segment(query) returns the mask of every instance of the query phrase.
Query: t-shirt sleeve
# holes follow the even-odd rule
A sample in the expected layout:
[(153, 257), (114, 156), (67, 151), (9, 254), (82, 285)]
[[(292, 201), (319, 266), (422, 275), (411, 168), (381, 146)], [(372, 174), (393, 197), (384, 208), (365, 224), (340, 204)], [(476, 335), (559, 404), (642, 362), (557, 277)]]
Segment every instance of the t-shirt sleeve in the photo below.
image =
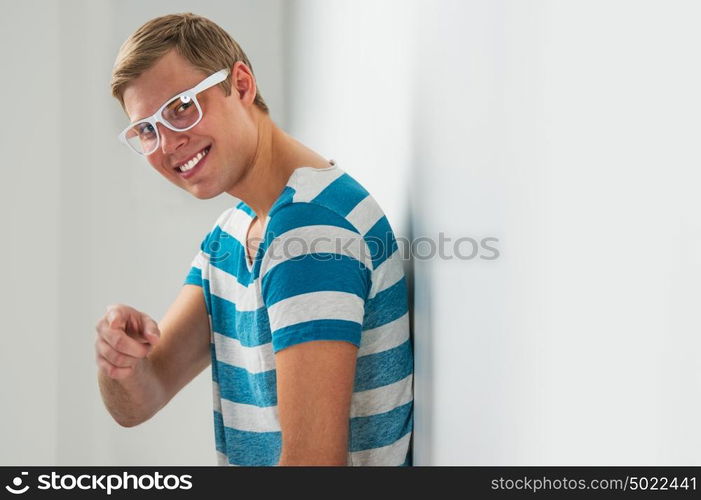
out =
[(202, 278), (202, 270), (206, 261), (206, 256), (204, 250), (207, 239), (209, 236), (208, 234), (203, 240), (198, 251), (192, 261), (187, 275), (184, 281), (183, 285), (189, 284), (203, 287)]
[(364, 238), (345, 218), (325, 207), (311, 203), (294, 203), (281, 208), (271, 216), (264, 239), (265, 251), (260, 270), (262, 297), (268, 312), (274, 352), (304, 342), (316, 340), (337, 340), (346, 341), (358, 346), (360, 342), (365, 306), (371, 283), (371, 264)]
[(221, 245), (220, 239), (229, 236), (220, 229), (229, 220), (231, 216), (237, 209), (235, 207), (228, 208), (221, 213), (201, 242), (200, 246), (191, 263), (183, 285), (188, 284), (203, 286), (203, 269), (207, 273), (206, 269), (210, 263), (226, 258), (230, 255), (225, 252), (219, 252)]

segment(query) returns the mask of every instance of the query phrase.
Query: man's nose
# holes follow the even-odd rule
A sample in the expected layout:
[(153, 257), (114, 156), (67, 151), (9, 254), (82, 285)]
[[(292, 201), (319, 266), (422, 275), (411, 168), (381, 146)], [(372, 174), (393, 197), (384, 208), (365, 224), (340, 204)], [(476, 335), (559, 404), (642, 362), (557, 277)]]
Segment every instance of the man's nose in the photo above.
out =
[(178, 148), (187, 143), (188, 139), (187, 134), (183, 132), (177, 132), (172, 130), (160, 123), (158, 123), (160, 139), (160, 146), (163, 153), (168, 154), (172, 153), (178, 149)]

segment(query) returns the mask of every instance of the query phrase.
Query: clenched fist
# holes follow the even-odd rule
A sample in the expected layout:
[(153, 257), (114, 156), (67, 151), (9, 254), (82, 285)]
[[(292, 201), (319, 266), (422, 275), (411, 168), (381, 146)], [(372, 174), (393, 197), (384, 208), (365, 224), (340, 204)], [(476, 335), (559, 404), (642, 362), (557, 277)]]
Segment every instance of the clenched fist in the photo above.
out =
[(118, 380), (123, 379), (131, 375), (139, 363), (144, 360), (159, 340), (160, 332), (157, 323), (146, 314), (126, 305), (120, 304), (109, 305), (105, 314), (96, 324), (97, 338), (95, 344), (97, 364), (100, 372), (110, 378)]

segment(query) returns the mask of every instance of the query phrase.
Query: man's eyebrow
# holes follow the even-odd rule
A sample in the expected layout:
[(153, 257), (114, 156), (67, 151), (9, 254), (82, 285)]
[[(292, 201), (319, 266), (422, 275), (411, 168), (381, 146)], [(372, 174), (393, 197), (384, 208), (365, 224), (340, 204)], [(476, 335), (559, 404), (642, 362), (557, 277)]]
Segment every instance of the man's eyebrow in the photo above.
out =
[(132, 121), (130, 123), (133, 125), (152, 117), (160, 109), (167, 103), (171, 101), (185, 92), (193, 89), (195, 87), (190, 87), (186, 88), (175, 93), (170, 97), (162, 102), (154, 112), (150, 114)]

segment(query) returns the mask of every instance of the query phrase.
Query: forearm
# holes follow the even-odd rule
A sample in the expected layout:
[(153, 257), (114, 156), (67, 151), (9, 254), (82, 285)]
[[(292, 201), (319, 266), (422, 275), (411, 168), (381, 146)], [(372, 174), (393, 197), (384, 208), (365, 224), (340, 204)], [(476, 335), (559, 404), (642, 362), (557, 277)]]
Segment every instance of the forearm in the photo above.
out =
[(148, 358), (144, 358), (136, 365), (132, 374), (124, 379), (116, 380), (108, 377), (102, 373), (98, 373), (98, 383), (105, 406), (116, 422), (125, 427), (131, 427), (139, 424), (149, 419), (166, 403), (164, 396), (164, 390), (156, 374), (152, 363)]
[(338, 450), (328, 453), (320, 454), (314, 451), (308, 450), (307, 451), (286, 449), (283, 447), (279, 461), (278, 466), (348, 466), (347, 450)]
[(349, 419), (357, 353), (357, 347), (349, 342), (339, 341), (317, 341), (298, 344), (282, 350), (276, 354), (278, 410), (282, 434), (282, 444), (279, 465), (319, 465), (340, 466), (347, 465), (349, 445)]
[(283, 466), (346, 466), (348, 457), (348, 440), (347, 425), (331, 426), (306, 412), (307, 416), (306, 422), (297, 422), (294, 427), (290, 426), (282, 432), (282, 446), (278, 465)]

